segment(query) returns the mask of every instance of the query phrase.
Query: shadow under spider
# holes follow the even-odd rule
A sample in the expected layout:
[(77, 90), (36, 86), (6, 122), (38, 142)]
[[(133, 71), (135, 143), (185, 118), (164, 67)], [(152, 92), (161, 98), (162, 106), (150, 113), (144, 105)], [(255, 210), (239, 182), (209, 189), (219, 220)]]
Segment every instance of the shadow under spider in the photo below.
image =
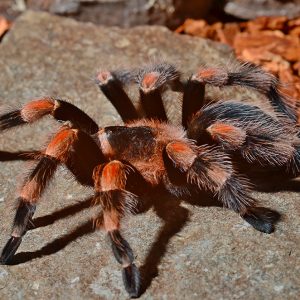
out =
[[(63, 249), (69, 244), (79, 238), (90, 233), (94, 232), (94, 226), (92, 220), (89, 220), (79, 226), (72, 231), (64, 235), (59, 237), (38, 250), (33, 252), (21, 252), (14, 255), (13, 261), (9, 264), (14, 265), (22, 264), (37, 258), (53, 254)], [(74, 215), (79, 212), (91, 206), (93, 198), (89, 197), (83, 201), (70, 205), (52, 213), (52, 214), (39, 217), (33, 220), (33, 227), (29, 230), (33, 230), (40, 227), (45, 227), (49, 225), (53, 224), (58, 220)]]
[[(140, 268), (142, 283), (142, 289), (141, 293), (144, 293), (151, 284), (152, 280), (158, 275), (158, 267), (167, 250), (167, 246), (171, 238), (182, 230), (189, 219), (189, 210), (179, 205), (181, 201), (162, 192), (162, 194), (154, 195), (145, 202), (143, 204), (143, 208), (137, 213), (143, 213), (147, 211), (152, 207), (156, 213), (164, 222), (158, 233), (155, 241), (152, 245), (143, 264)], [(83, 236), (92, 233), (94, 230), (93, 222), (90, 220), (80, 225), (71, 232), (59, 237), (38, 250), (31, 252), (22, 252), (15, 254), (14, 258), (10, 265), (15, 265), (22, 264), (37, 258), (54, 254), (66, 247), (70, 243)], [(52, 224), (56, 221), (73, 215), (89, 207), (92, 203), (93, 198), (90, 197), (81, 202), (68, 206), (51, 214), (34, 219), (34, 228), (44, 227)], [(154, 201), (151, 199), (158, 199)]]
[(16, 265), (28, 262), (28, 261), (45, 256), (54, 254), (66, 247), (69, 244), (77, 239), (94, 231), (93, 223), (91, 220), (82, 224), (71, 232), (58, 238), (36, 251), (30, 252), (22, 252), (18, 253), (14, 256), (13, 261), (9, 264)]
[[(141, 209), (137, 213), (144, 213), (153, 207), (155, 212), (164, 222), (158, 233), (155, 241), (150, 248), (143, 264), (140, 268), (142, 283), (142, 293), (144, 293), (151, 284), (152, 280), (158, 275), (158, 267), (167, 250), (167, 246), (171, 238), (182, 230), (189, 218), (189, 210), (179, 205), (181, 201), (173, 197), (162, 191), (158, 192), (157, 191), (146, 200), (142, 202)], [(92, 233), (94, 230), (93, 222), (90, 220), (80, 225), (71, 232), (59, 237), (38, 250), (31, 252), (22, 252), (15, 254), (14, 258), (11, 264), (14, 265), (22, 264), (37, 258), (54, 254), (66, 247), (70, 243), (83, 236)], [(89, 197), (83, 201), (73, 204), (47, 215), (33, 219), (34, 227), (33, 229), (50, 225), (61, 219), (71, 216), (91, 206), (93, 198)], [(204, 201), (204, 205), (201, 206), (212, 204)]]
[[(143, 213), (147, 211), (152, 207), (156, 213), (164, 222), (157, 235), (156, 239), (149, 250), (143, 264), (140, 268), (142, 280), (141, 295), (145, 292), (151, 284), (153, 280), (158, 274), (158, 267), (167, 250), (167, 247), (172, 237), (179, 233), (189, 220), (189, 210), (179, 204), (183, 202), (202, 207), (207, 206), (223, 206), (217, 200), (204, 193), (197, 194), (187, 199), (179, 200), (165, 193), (161, 192), (157, 195), (152, 195), (150, 199), (143, 202), (142, 207), (138, 213)], [(32, 252), (21, 252), (16, 254), (12, 263), (14, 265), (25, 263), (31, 260), (56, 253), (64, 248), (69, 244), (77, 239), (94, 231), (93, 221), (91, 220), (82, 224), (69, 233), (59, 237), (46, 245), (39, 250)], [(53, 224), (56, 221), (73, 215), (91, 206), (93, 198), (89, 197), (83, 201), (63, 208), (49, 215), (39, 217), (34, 220), (34, 228), (43, 227)], [(268, 192), (273, 191), (275, 186), (277, 191), (300, 191), (300, 181), (287, 181), (277, 180), (275, 177), (270, 180), (268, 184), (256, 189)], [(18, 152), (9, 154), (8, 152), (0, 151), (0, 161), (17, 160), (27, 160), (33, 157), (25, 154), (34, 152)]]
[(158, 267), (167, 250), (167, 247), (171, 238), (181, 231), (189, 219), (189, 210), (179, 205), (182, 202), (175, 198), (163, 196), (165, 197), (153, 197), (153, 199), (160, 199), (153, 201), (152, 205), (157, 215), (163, 220), (164, 224), (160, 229), (157, 235), (155, 242), (151, 246), (149, 250), (145, 260), (142, 266), (140, 266), (140, 271), (142, 280), (141, 285), (141, 294), (143, 294), (151, 284), (153, 280), (158, 274)]

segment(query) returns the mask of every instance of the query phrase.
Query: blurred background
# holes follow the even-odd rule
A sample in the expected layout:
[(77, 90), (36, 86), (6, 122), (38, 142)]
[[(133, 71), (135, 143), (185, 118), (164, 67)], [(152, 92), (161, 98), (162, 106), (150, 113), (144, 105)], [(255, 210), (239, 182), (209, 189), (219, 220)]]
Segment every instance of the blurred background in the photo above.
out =
[[(14, 21), (21, 13), (28, 9), (46, 11), (54, 14), (66, 16), (80, 21), (112, 26), (129, 27), (148, 24), (153, 25), (163, 25), (179, 33), (206, 38), (226, 44), (233, 48), (238, 58), (261, 65), (280, 79), (284, 84), (283, 88), (286, 93), (293, 98), (300, 100), (300, 0), (229, 0), (225, 1), (219, 0), (141, 0), (0, 0), (0, 38), (7, 32)], [(299, 107), (299, 102), (294, 104)]]

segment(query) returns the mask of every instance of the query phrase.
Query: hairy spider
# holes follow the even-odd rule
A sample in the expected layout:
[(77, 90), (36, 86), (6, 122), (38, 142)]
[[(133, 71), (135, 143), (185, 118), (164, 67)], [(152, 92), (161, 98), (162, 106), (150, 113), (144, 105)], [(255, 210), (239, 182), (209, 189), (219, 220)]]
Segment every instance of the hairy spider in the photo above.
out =
[[(271, 233), (278, 218), (278, 214), (271, 210), (257, 206), (256, 202), (251, 196), (251, 189), (244, 170), (250, 167), (267, 172), (280, 172), (294, 178), (300, 174), (300, 144), (297, 129), (295, 111), (278, 89), (278, 83), (275, 78), (258, 67), (249, 63), (243, 64), (233, 70), (218, 68), (202, 68), (187, 80), (181, 80), (180, 75), (174, 66), (163, 63), (129, 71), (101, 71), (97, 76), (96, 81), (102, 91), (114, 106), (124, 121), (125, 125), (100, 128), (91, 118), (74, 105), (59, 99), (47, 98), (31, 101), (20, 109), (12, 111), (0, 116), (0, 130), (5, 130), (16, 126), (34, 122), (46, 115), (52, 115), (57, 121), (67, 121), (53, 137), (46, 148), (36, 157), (39, 161), (24, 182), (19, 194), (19, 202), (15, 217), (11, 236), (2, 252), (1, 263), (6, 264), (10, 262), (31, 222), (37, 203), (59, 164), (64, 164), (75, 176), (79, 183), (94, 187), (95, 191), (94, 202), (103, 209), (95, 219), (96, 227), (105, 229), (110, 239), (113, 253), (116, 259), (122, 266), (123, 281), (126, 289), (131, 297), (139, 297), (141, 288), (139, 271), (134, 262), (134, 256), (131, 248), (120, 232), (120, 223), (124, 213), (134, 211), (144, 194), (155, 189), (160, 189), (178, 197), (188, 196), (194, 192), (206, 191), (221, 201), (225, 207), (232, 209), (256, 229), (262, 232)], [(207, 84), (221, 87), (236, 85), (245, 86), (258, 90), (269, 100), (276, 113), (265, 112), (258, 107), (239, 102), (227, 101), (220, 101), (205, 105), (205, 88)], [(168, 88), (182, 92), (182, 126), (173, 125), (169, 122), (163, 103), (164, 91)], [(135, 107), (126, 93), (124, 87), (135, 81), (139, 86), (139, 110)]]

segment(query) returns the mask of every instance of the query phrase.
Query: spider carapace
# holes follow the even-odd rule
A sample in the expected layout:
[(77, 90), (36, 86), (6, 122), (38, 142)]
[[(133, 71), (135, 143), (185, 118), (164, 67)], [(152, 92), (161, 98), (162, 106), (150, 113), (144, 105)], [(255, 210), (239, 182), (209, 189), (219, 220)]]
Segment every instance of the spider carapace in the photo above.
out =
[[(121, 265), (125, 288), (131, 297), (138, 297), (141, 292), (139, 269), (135, 266), (133, 252), (127, 241), (121, 236), (121, 220), (126, 212), (134, 212), (145, 194), (158, 187), (179, 198), (185, 196), (196, 195), (202, 191), (209, 193), (220, 201), (226, 207), (234, 210), (257, 230), (267, 233), (271, 233), (279, 216), (276, 212), (258, 206), (251, 195), (250, 183), (245, 170), (252, 168), (265, 172), (281, 173), (290, 178), (298, 176), (300, 172), (300, 145), (295, 112), (292, 106), (278, 89), (279, 84), (275, 78), (257, 66), (247, 63), (238, 65), (232, 70), (217, 68), (203, 68), (186, 80), (182, 80), (179, 72), (170, 64), (162, 63), (128, 71), (100, 72), (97, 76), (96, 81), (102, 91), (114, 106), (124, 121), (124, 125), (100, 128), (88, 115), (70, 103), (59, 99), (45, 98), (31, 101), (19, 109), (0, 115), (0, 130), (6, 130), (12, 127), (33, 122), (46, 115), (52, 115), (56, 120), (65, 122), (43, 150), (33, 157), (39, 162), (25, 179), (19, 193), (18, 204), (11, 236), (4, 248), (1, 257), (1, 262), (5, 264), (11, 261), (27, 230), (35, 211), (36, 204), (60, 164), (64, 164), (75, 176), (79, 183), (95, 187), (94, 203), (102, 208), (95, 218), (96, 228), (104, 228), (110, 239), (114, 256)], [(207, 103), (205, 96), (205, 85), (212, 85), (220, 87), (238, 85), (255, 89), (268, 100), (273, 108), (273, 112), (267, 112), (256, 106), (234, 101), (222, 101)], [(163, 101), (165, 89), (171, 89), (182, 93), (182, 125), (172, 124), (172, 120), (168, 120)], [(136, 109), (125, 91), (124, 86), (136, 82), (139, 87), (139, 103)]]

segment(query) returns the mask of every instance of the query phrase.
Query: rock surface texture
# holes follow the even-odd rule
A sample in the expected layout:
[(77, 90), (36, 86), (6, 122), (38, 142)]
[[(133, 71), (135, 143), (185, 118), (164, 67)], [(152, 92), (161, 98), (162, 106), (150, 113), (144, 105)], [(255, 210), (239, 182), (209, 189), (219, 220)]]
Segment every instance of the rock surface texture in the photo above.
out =
[[(254, 230), (233, 212), (214, 206), (199, 205), (195, 206), (182, 202), (158, 197), (149, 210), (124, 220), (124, 235), (132, 246), (142, 273), (145, 292), (140, 299), (299, 299), (300, 292), (299, 217), (300, 212), (299, 193), (300, 182), (295, 181), (271, 193), (254, 192), (254, 196), (267, 206), (281, 212), (284, 217), (272, 235), (266, 235)], [(19, 19), (0, 45), (0, 105), (16, 106), (33, 98), (50, 95), (68, 99), (83, 109), (102, 125), (120, 124), (120, 119), (113, 108), (93, 83), (93, 78), (98, 68), (123, 68), (135, 66), (149, 62), (151, 57), (163, 57), (174, 63), (187, 74), (196, 70), (199, 64), (226, 64), (232, 55), (226, 47), (201, 39), (176, 35), (161, 27), (139, 27), (129, 30), (99, 27), (41, 13), (28, 12)], [(35, 217), (35, 229), (28, 232), (11, 266), (0, 266), (0, 299), (126, 299), (127, 295), (123, 287), (120, 268), (113, 257), (104, 232), (92, 232), (90, 218), (94, 209), (88, 208), (91, 200), (92, 190), (78, 185), (67, 171), (61, 168), (39, 204)], [(16, 191), (31, 163), (19, 161), (2, 161), (0, 171), (0, 204), (1, 216), (0, 245), (4, 245), (9, 235), (14, 213)], [(0, 134), (0, 151), (14, 151), (40, 148), (58, 126), (52, 119), (44, 119), (36, 125), (20, 128)], [(226, 98), (249, 99), (254, 102), (258, 95), (236, 89), (215, 91)]]
[(226, 2), (224, 9), (226, 13), (242, 19), (251, 19), (262, 16), (285, 16), (290, 18), (299, 17), (300, 15), (300, 0), (230, 0)]

